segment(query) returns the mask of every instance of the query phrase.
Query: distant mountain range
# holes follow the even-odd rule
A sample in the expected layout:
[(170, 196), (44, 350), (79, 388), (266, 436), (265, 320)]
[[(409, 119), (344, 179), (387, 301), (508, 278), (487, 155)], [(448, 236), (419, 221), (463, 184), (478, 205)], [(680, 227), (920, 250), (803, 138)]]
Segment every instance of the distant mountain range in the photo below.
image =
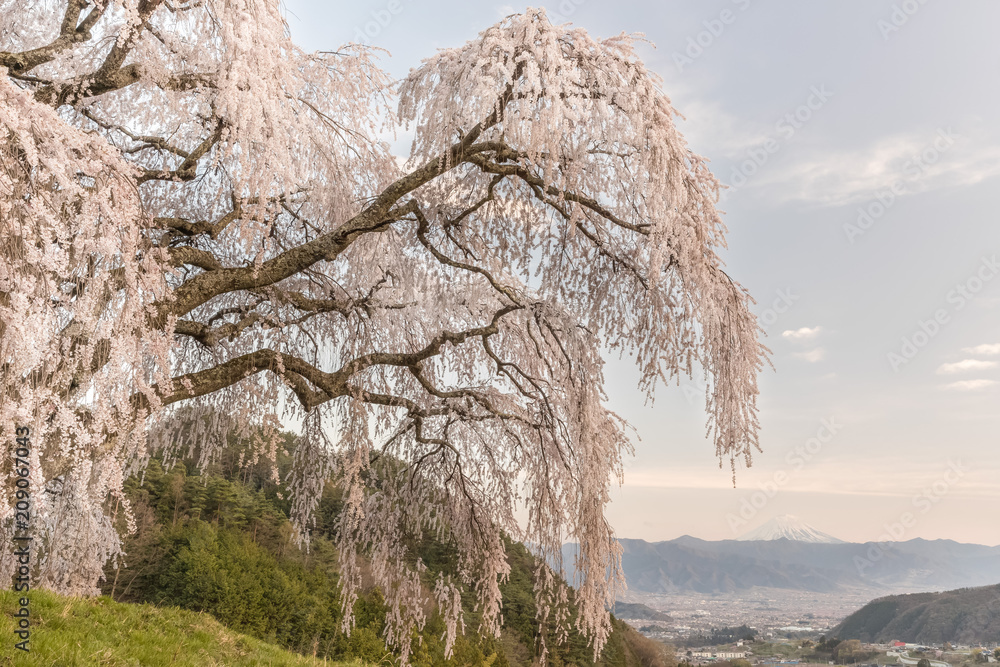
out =
[(1000, 585), (957, 590), (940, 593), (926, 593), (890, 596), (873, 601), (849, 616), (831, 634), (844, 639), (859, 639), (866, 642), (895, 640), (918, 643), (941, 643), (948, 641), (955, 643), (972, 644), (983, 642), (995, 642), (1000, 635)]
[[(707, 541), (685, 535), (674, 540), (653, 543), (635, 539), (622, 539), (624, 569), (629, 589), (636, 592), (661, 593), (697, 592), (703, 594), (730, 593), (757, 587), (823, 592), (866, 588), (874, 593), (936, 591), (1000, 583), (1000, 548), (938, 540), (916, 539), (888, 544), (884, 549), (877, 543), (854, 543), (793, 540), (783, 536), (776, 539)], [(564, 549), (565, 562), (571, 563), (576, 545), (567, 545)]]

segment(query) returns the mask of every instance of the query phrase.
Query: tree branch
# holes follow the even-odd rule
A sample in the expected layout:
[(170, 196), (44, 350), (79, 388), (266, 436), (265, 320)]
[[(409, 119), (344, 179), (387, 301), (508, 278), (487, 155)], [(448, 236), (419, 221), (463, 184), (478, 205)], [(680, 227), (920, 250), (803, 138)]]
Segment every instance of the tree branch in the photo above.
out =
[(156, 303), (158, 314), (154, 325), (161, 329), (170, 314), (182, 317), (198, 306), (221, 294), (272, 285), (308, 268), (321, 260), (332, 261), (361, 235), (383, 230), (400, 218), (413, 213), (415, 204), (408, 202), (397, 206), (400, 199), (414, 190), (469, 159), (475, 153), (490, 149), (485, 145), (474, 145), (474, 141), (483, 131), (485, 125), (479, 124), (443, 155), (428, 162), (389, 186), (366, 208), (335, 230), (282, 253), (258, 266), (231, 268), (200, 274), (176, 288), (173, 300)]
[(90, 0), (69, 0), (60, 29), (59, 35), (47, 45), (23, 52), (0, 52), (0, 65), (4, 66), (14, 75), (20, 77), (35, 68), (52, 60), (63, 51), (77, 44), (89, 41), (92, 37), (90, 31), (109, 5), (107, 2), (96, 4), (87, 15), (82, 22), (78, 22), (83, 9), (90, 4)]

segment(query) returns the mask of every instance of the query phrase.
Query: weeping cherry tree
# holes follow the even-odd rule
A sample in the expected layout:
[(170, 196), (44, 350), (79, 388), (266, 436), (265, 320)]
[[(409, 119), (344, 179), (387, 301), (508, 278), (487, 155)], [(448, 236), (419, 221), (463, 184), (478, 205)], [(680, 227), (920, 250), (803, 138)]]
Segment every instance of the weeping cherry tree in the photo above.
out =
[[(573, 575), (579, 627), (599, 651), (611, 630), (607, 610), (621, 584), (620, 551), (604, 512), (631, 445), (626, 424), (605, 406), (602, 354), (634, 359), (645, 394), (686, 375), (705, 374), (709, 434), (720, 460), (748, 459), (757, 445), (756, 378), (767, 358), (747, 292), (724, 272), (718, 255), (726, 232), (717, 209), (719, 183), (678, 133), (661, 81), (642, 64), (626, 34), (599, 41), (580, 28), (553, 25), (541, 9), (508, 17), (459, 48), (439, 51), (397, 83), (379, 69), (373, 51), (352, 44), (331, 52), (305, 53), (292, 42), (277, 0), (7, 0), (0, 4), (0, 372), (0, 441), (4, 442), (0, 527), (7, 545), (14, 529), (14, 428), (30, 427), (37, 585), (71, 594), (94, 594), (105, 567), (124, 557), (115, 521), (131, 514), (122, 486), (154, 457), (193, 451), (209, 463), (233, 433), (252, 439), (255, 456), (274, 458), (283, 428), (300, 429), (289, 485), (299, 539), (305, 541), (323, 485), (336, 484), (346, 503), (336, 532), (347, 630), (363, 573), (383, 590), (389, 610), (387, 638), (406, 655), (431, 601), (448, 621), (448, 647), (464, 628), (460, 592), (474, 591), (483, 632), (499, 632), (505, 534), (532, 545), (542, 563), (558, 564), (564, 542), (579, 544)], [(430, 583), (404, 537), (415, 534), (448, 540), (459, 553), (457, 576)], [(565, 627), (568, 595), (555, 571), (542, 565), (535, 576), (540, 621)], [(399, 131), (413, 134), (408, 158), (396, 158), (386, 141)], [(16, 561), (4, 551), (0, 574), (9, 582)]]

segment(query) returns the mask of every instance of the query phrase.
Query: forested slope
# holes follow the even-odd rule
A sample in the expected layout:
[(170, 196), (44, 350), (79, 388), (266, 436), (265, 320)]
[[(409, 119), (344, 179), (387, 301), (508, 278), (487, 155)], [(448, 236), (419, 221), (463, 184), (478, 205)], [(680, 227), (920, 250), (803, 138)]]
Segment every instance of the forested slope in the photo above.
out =
[(887, 596), (873, 601), (846, 618), (834, 632), (838, 637), (866, 641), (888, 641), (893, 639), (906, 642), (937, 643), (948, 641), (953, 643), (976, 644), (983, 642), (995, 642), (1000, 635), (1000, 585), (968, 588), (936, 593), (926, 593)]
[[(127, 489), (138, 527), (126, 544), (128, 555), (119, 568), (108, 567), (103, 592), (118, 601), (154, 603), (209, 613), (228, 627), (307, 655), (375, 663), (396, 657), (382, 640), (386, 610), (379, 591), (371, 587), (355, 606), (357, 625), (349, 637), (342, 633), (336, 555), (329, 538), (341, 505), (338, 489), (327, 488), (317, 510), (310, 550), (300, 550), (290, 542), (289, 501), (277, 479), (283, 479), (290, 465), (294, 439), (289, 435), (275, 467), (266, 462), (242, 466), (250, 453), (236, 441), (228, 453), (197, 475), (193, 459), (176, 461), (169, 467), (154, 459), (141, 482), (133, 480)], [(522, 544), (508, 543), (511, 577), (502, 587), (504, 629), (500, 640), (478, 635), (476, 615), (468, 598), (465, 636), (459, 637), (452, 661), (444, 661), (444, 622), (432, 613), (410, 660), (416, 665), (530, 665), (537, 657), (540, 645), (533, 591), (535, 560)], [(612, 667), (664, 665), (669, 659), (662, 647), (618, 620), (613, 634), (597, 664)], [(544, 630), (551, 665), (593, 665), (592, 652), (584, 637), (572, 630), (564, 644), (557, 643), (552, 627)], [(426, 541), (410, 545), (427, 567), (428, 585), (440, 572), (455, 573), (457, 554), (444, 542)]]

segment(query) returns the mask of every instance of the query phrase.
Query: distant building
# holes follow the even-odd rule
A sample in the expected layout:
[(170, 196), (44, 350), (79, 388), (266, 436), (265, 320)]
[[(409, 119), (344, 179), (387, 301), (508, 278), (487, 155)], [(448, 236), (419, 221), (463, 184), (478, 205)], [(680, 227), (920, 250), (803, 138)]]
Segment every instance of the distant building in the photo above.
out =
[(746, 655), (746, 651), (722, 651), (701, 650), (697, 651), (692, 651), (691, 656), (695, 658), (727, 660), (734, 659), (743, 659)]

